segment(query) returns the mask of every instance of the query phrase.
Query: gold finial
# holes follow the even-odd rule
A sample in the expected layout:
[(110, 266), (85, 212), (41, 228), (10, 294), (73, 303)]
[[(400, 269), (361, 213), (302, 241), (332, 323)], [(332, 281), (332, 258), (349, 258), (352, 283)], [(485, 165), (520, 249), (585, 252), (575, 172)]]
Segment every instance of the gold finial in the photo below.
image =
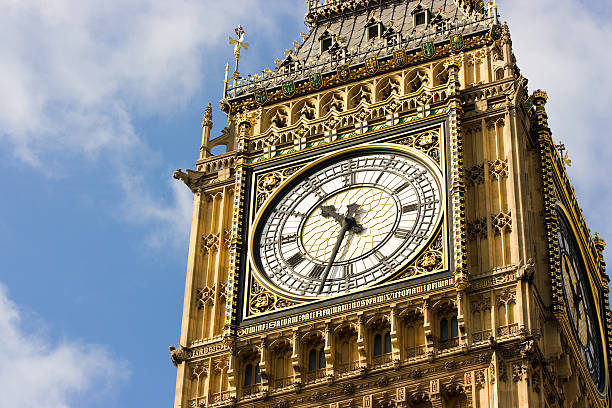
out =
[(307, 40), (306, 39), (308, 36), (309, 35), (303, 32), (301, 32), (300, 35), (301, 36), (303, 40)]
[(288, 58), (288, 56), (293, 54), (293, 50), (291, 49), (287, 49), (284, 53), (286, 58), (287, 56)]
[(242, 26), (240, 25), (234, 30), (237, 36), (237, 39), (235, 39), (230, 36), (229, 39), (229, 44), (234, 46), (234, 51), (236, 64), (234, 73), (230, 79), (236, 80), (239, 77), (238, 66), (240, 58), (241, 48), (248, 50), (248, 43), (244, 43), (245, 32)]
[(560, 155), (563, 162), (566, 166), (571, 167), (572, 163), (572, 162), (569, 158), (569, 153), (566, 149), (566, 146), (562, 143), (559, 144), (554, 146), (558, 149)]

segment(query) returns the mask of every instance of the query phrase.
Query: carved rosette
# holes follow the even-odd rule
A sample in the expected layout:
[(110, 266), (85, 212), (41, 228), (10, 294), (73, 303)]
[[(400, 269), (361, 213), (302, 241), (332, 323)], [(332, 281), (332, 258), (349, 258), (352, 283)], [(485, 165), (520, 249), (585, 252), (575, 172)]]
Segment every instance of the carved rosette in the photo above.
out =
[(435, 238), (417, 259), (413, 260), (411, 263), (397, 279), (400, 279), (417, 276), (441, 270), (444, 268), (444, 251), (442, 230), (440, 229), (437, 233)]
[(300, 304), (282, 297), (272, 292), (267, 290), (254, 279), (253, 279), (250, 287), (249, 300), (248, 305), (249, 309), (248, 311), (250, 316), (264, 314), (288, 308)]
[(256, 210), (259, 210), (270, 196), (274, 193), (278, 187), (292, 175), (302, 168), (304, 165), (299, 165), (263, 174), (257, 177), (256, 188)]
[(421, 151), (430, 157), (440, 166), (440, 130), (430, 130), (428, 131), (411, 135), (405, 137), (394, 141), (394, 143), (402, 144)]

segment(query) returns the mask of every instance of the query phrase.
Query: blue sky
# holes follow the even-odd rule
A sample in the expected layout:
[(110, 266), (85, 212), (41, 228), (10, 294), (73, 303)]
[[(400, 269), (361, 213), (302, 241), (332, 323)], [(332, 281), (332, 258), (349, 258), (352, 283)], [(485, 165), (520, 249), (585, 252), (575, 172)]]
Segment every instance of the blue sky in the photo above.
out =
[[(0, 394), (6, 406), (85, 407), (172, 406), (176, 370), (170, 363), (167, 346), (178, 342), (192, 198), (187, 189), (170, 177), (176, 168), (192, 168), (200, 144), (202, 111), (209, 101), (215, 109), (213, 134), (220, 134), (226, 118), (216, 108), (220, 98), (225, 61), (232, 61), (232, 51), (226, 40), (238, 23), (245, 27), (250, 48), (242, 54), (241, 73), (255, 72), (272, 65), (304, 30), (305, 0), (239, 0), (235, 1), (87, 0), (0, 0), (0, 33), (5, 40), (0, 47), (0, 191), (0, 231)], [(591, 228), (612, 242), (612, 223), (608, 212), (612, 191), (612, 144), (609, 140), (609, 128), (612, 55), (605, 52), (612, 42), (611, 3), (570, 0), (499, 0), (502, 19), (509, 21), (519, 65), (530, 81), (530, 91), (540, 88), (548, 90), (550, 122), (556, 139), (567, 145), (574, 166), (569, 170)]]

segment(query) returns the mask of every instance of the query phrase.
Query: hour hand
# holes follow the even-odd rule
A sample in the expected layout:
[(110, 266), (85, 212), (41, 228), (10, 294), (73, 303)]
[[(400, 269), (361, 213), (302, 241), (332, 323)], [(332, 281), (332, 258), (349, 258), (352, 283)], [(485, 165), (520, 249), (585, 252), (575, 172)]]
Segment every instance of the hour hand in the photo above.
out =
[(320, 207), (322, 216), (325, 218), (333, 218), (337, 221), (342, 225), (344, 221), (344, 217), (338, 213), (335, 207), (336, 206), (331, 205), (329, 206), (322, 206)]

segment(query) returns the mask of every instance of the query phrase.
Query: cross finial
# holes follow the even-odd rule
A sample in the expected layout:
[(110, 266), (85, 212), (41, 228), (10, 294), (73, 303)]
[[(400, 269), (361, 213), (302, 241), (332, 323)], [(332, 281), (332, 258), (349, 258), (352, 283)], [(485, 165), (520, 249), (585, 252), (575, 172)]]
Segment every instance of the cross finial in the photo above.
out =
[(234, 30), (238, 39), (233, 39), (230, 35), (229, 40), (229, 44), (234, 46), (234, 51), (236, 64), (235, 67), (235, 71), (231, 79), (236, 80), (239, 76), (238, 68), (240, 57), (241, 49), (243, 48), (248, 51), (248, 44), (244, 42), (245, 32), (241, 24)]
[(555, 145), (555, 146), (558, 151), (565, 166), (571, 167), (572, 163), (572, 162), (569, 158), (569, 152), (566, 150), (566, 146), (562, 143), (557, 144), (559, 145)]

